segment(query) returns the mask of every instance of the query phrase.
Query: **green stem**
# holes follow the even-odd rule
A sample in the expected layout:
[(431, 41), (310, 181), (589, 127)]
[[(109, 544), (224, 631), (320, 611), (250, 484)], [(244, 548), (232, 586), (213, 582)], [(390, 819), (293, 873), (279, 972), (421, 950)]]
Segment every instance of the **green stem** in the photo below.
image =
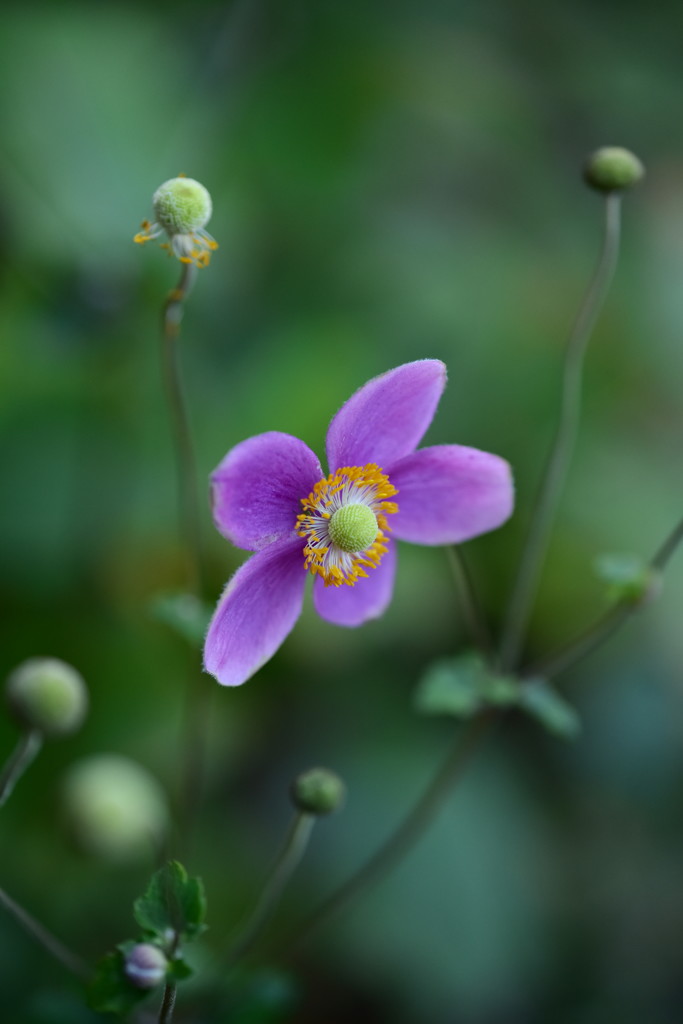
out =
[(262, 893), (254, 909), (243, 927), (240, 935), (230, 950), (229, 960), (232, 965), (243, 957), (251, 949), (274, 912), (288, 883), (306, 851), (316, 819), (314, 815), (299, 811), (294, 817), (284, 844)]
[(26, 931), (42, 945), (44, 949), (64, 966), (68, 970), (82, 980), (87, 982), (90, 978), (90, 972), (87, 966), (77, 955), (73, 953), (7, 894), (4, 890), (0, 889), (0, 903), (18, 922)]
[(318, 928), (368, 887), (390, 872), (405, 856), (422, 836), (461, 777), (465, 768), (498, 715), (494, 712), (485, 712), (472, 720), (463, 735), (459, 733), (447, 757), (416, 802), (392, 834), (360, 868), (301, 923), (294, 936), (290, 936), (279, 952), (286, 958)]
[(504, 671), (516, 668), (548, 546), (549, 537), (576, 440), (580, 416), (583, 365), (587, 346), (605, 299), (616, 268), (619, 249), (621, 214), (619, 193), (609, 193), (605, 199), (605, 216), (602, 248), (597, 264), (569, 338), (565, 354), (559, 421), (532, 515), (516, 578), (513, 587), (501, 644), (501, 663)]
[(163, 998), (158, 1017), (158, 1024), (168, 1024), (172, 1021), (176, 999), (177, 991), (177, 985), (175, 981), (168, 981), (165, 987)]
[(18, 780), (34, 760), (42, 747), (43, 739), (42, 734), (36, 730), (27, 730), (21, 737), (16, 747), (0, 773), (0, 806), (3, 806), (11, 794)]
[(180, 365), (178, 342), (185, 301), (194, 283), (197, 269), (194, 265), (187, 263), (183, 267), (178, 285), (169, 295), (163, 307), (162, 322), (162, 362), (169, 412), (172, 428), (177, 471), (180, 521), (188, 555), (188, 578), (191, 591), (198, 597), (202, 594), (202, 559), (199, 505), (197, 495), (197, 470)]
[[(640, 602), (627, 599), (618, 602), (590, 627), (584, 632), (554, 653), (524, 669), (520, 675), (524, 678), (538, 677), (551, 678), (568, 669), (572, 668), (601, 645), (629, 619), (647, 603), (647, 596)], [(650, 570), (654, 573), (662, 573), (683, 539), (683, 518), (675, 527), (654, 555), (650, 562)]]
[(491, 634), (476, 593), (470, 570), (461, 547), (457, 545), (452, 545), (445, 548), (449, 561), (467, 625), (471, 636), (477, 647), (487, 656), (491, 655), (493, 647)]

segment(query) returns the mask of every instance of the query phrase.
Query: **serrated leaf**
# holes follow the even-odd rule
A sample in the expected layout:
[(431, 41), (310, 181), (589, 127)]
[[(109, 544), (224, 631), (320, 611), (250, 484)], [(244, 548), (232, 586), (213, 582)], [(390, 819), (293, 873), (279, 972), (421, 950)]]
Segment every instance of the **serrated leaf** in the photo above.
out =
[(179, 981), (190, 977), (194, 972), (187, 962), (181, 957), (177, 957), (171, 961), (167, 975), (170, 977)]
[(524, 682), (520, 689), (519, 706), (538, 721), (551, 733), (564, 739), (573, 739), (581, 732), (581, 723), (577, 712), (552, 686), (542, 679), (531, 679)]
[(171, 861), (153, 875), (145, 894), (135, 901), (134, 908), (135, 921), (146, 931), (166, 942), (171, 931), (182, 938), (192, 938), (205, 927), (203, 923), (206, 911), (206, 904), (202, 881), (198, 878), (189, 878), (183, 866), (178, 861)]
[(126, 976), (124, 970), (125, 960), (122, 952), (118, 950), (106, 955), (97, 966), (95, 975), (87, 990), (87, 1003), (90, 1008), (101, 1013), (113, 1013), (123, 1017), (148, 996), (149, 991), (135, 987)]
[(492, 673), (479, 654), (470, 653), (453, 658), (440, 660), (429, 666), (418, 685), (415, 697), (415, 704), (418, 711), (427, 714), (445, 714), (460, 718), (470, 717), (486, 706), (510, 706), (518, 700), (519, 686), (513, 678)]
[(170, 592), (159, 594), (152, 598), (149, 609), (153, 617), (169, 626), (179, 635), (193, 646), (201, 647), (213, 612), (213, 608), (192, 594), (184, 592)]

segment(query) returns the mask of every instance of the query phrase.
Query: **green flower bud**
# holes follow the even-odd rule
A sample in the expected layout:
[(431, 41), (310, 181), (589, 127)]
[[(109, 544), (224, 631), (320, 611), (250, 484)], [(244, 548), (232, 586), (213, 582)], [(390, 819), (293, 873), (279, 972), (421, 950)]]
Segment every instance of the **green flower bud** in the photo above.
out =
[(157, 986), (165, 977), (169, 966), (167, 958), (160, 948), (150, 943), (139, 943), (130, 950), (125, 959), (124, 972), (126, 976), (138, 989), (151, 989)]
[(118, 755), (106, 754), (92, 756), (74, 764), (64, 780), (63, 799), (67, 820), (79, 845), (88, 852), (112, 860), (132, 860), (149, 854), (150, 847), (156, 847), (166, 830), (169, 816), (166, 796), (160, 785), (144, 768), (133, 761)]
[(37, 657), (25, 661), (8, 676), (6, 687), (6, 696), (10, 710), (25, 727), (37, 730), (47, 736), (53, 737), (66, 735), (78, 729), (86, 716), (88, 705), (88, 694), (84, 680), (75, 668), (58, 659)]
[(609, 192), (630, 188), (641, 180), (645, 172), (643, 165), (637, 156), (628, 150), (620, 147), (602, 147), (589, 156), (584, 166), (584, 177), (587, 183), (595, 189), (604, 192)]
[(326, 815), (340, 808), (345, 800), (346, 788), (342, 779), (332, 771), (318, 766), (300, 774), (293, 782), (291, 786), (291, 797), (295, 806), (301, 811), (314, 815)]

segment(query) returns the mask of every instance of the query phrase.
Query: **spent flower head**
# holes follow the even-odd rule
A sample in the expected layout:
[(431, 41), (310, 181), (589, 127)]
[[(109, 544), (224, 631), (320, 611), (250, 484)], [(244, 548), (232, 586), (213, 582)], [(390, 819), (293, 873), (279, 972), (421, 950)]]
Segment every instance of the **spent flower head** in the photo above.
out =
[(143, 244), (165, 233), (170, 241), (161, 244), (182, 262), (202, 267), (208, 265), (211, 252), (218, 247), (216, 241), (204, 229), (212, 214), (212, 202), (208, 190), (196, 180), (181, 175), (163, 183), (155, 192), (152, 199), (155, 218), (154, 222), (142, 221), (142, 230), (135, 235), (134, 242)]
[(292, 629), (301, 612), (307, 573), (314, 577), (313, 604), (324, 620), (351, 628), (382, 615), (391, 600), (396, 564), (396, 544), (389, 536), (427, 546), (459, 543), (500, 526), (513, 511), (513, 489), (509, 464), (500, 457), (467, 447), (447, 444), (415, 450), (433, 418), (446, 381), (446, 366), (438, 360), (427, 359), (405, 364), (369, 381), (347, 401), (333, 419), (327, 434), (328, 476), (324, 473), (317, 458), (304, 442), (283, 432), (268, 432), (248, 439), (229, 451), (212, 476), (213, 513), (217, 529), (238, 547), (256, 552), (229, 581), (209, 626), (204, 653), (205, 669), (225, 685), (240, 685), (269, 660)]

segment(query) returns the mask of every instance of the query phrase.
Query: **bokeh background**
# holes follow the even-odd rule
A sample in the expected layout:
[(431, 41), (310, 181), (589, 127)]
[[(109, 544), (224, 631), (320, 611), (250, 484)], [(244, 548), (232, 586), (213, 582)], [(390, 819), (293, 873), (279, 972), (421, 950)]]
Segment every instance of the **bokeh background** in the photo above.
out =
[[(134, 932), (130, 904), (145, 884), (153, 862), (105, 863), (77, 850), (63, 822), (60, 793), (66, 768), (89, 753), (116, 752), (136, 759), (161, 781), (176, 809), (182, 801), (181, 721), (189, 677), (209, 703), (205, 782), (196, 795), (196, 831), (190, 848), (177, 836), (171, 846), (207, 884), (210, 927), (196, 960), (225, 948), (230, 931), (254, 901), (290, 818), (287, 787), (295, 772), (320, 762), (337, 770), (349, 784), (347, 808), (321, 825), (272, 927), (279, 937), (374, 848), (420, 791), (451, 740), (452, 724), (415, 716), (411, 696), (424, 665), (469, 643), (442, 551), (402, 548), (395, 601), (383, 619), (354, 632), (334, 628), (307, 611), (277, 656), (244, 688), (228, 692), (196, 672), (196, 655), (148, 610), (154, 594), (184, 585), (173, 458), (159, 369), (158, 316), (178, 267), (155, 247), (130, 244), (158, 183), (183, 171), (211, 189), (219, 250), (190, 297), (183, 329), (182, 356), (202, 482), (233, 443), (269, 428), (292, 432), (321, 452), (329, 417), (357, 386), (383, 369), (424, 356), (446, 360), (451, 380), (427, 441), (469, 443), (509, 458), (518, 483), (517, 515), (502, 530), (466, 546), (487, 612), (499, 623), (557, 405), (561, 349), (599, 245), (600, 200), (580, 182), (584, 154), (602, 143), (631, 146), (647, 164), (647, 180), (626, 199), (623, 259), (588, 359), (583, 426), (534, 620), (528, 651), (540, 655), (590, 622), (606, 604), (592, 561), (603, 550), (651, 554), (683, 511), (680, 459), (683, 418), (683, 93), (680, 62), (681, 11), (676, 4), (424, 1), (241, 0), (233, 3), (9, 3), (0, 35), (0, 292), (1, 666), (3, 673), (35, 653), (59, 656), (79, 667), (91, 687), (92, 713), (79, 735), (47, 747), (1, 813), (0, 884), (91, 961)], [(270, 978), (272, 1005), (209, 1018), (181, 1002), (178, 1020), (433, 1022), (437, 1024), (674, 1024), (683, 1014), (683, 631), (683, 558), (672, 562), (661, 599), (561, 683), (584, 719), (580, 740), (564, 745), (513, 715), (487, 744), (429, 835), (393, 875), (310, 939), (289, 975)], [(0, 912), (2, 1020), (33, 1024), (93, 1021), (69, 976)], [(215, 533), (202, 503), (212, 599), (243, 558)], [(0, 758), (12, 750), (18, 729), (0, 717)]]

